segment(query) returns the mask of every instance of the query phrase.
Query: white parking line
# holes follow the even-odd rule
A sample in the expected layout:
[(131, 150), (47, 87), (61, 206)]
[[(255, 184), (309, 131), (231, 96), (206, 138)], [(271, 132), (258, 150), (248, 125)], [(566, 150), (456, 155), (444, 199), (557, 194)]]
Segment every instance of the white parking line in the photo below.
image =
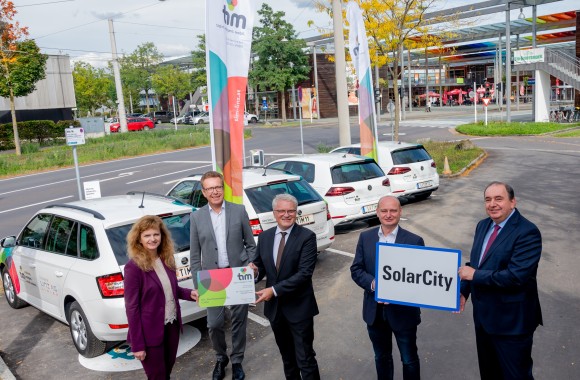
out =
[(354, 254), (347, 252), (334, 249), (330, 248), (328, 248), (325, 250), (334, 253), (335, 253), (349, 257), (354, 258), (355, 256)]
[(271, 326), (268, 320), (255, 314), (251, 312), (248, 313), (248, 318), (253, 321), (265, 327)]
[(30, 207), (35, 206), (46, 203), (48, 203), (64, 199), (71, 198), (74, 196), (65, 196), (67, 197), (63, 197), (37, 203), (24, 206), (11, 209), (2, 211), (0, 211), (0, 214), (18, 210)]
[(183, 170), (167, 173), (160, 175), (152, 177), (142, 179), (130, 182), (125, 183), (127, 184), (131, 184), (146, 181), (153, 179), (171, 175), (179, 173), (186, 172), (201, 168), (207, 167), (212, 165), (210, 162), (209, 164), (196, 167), (197, 168), (190, 168)]

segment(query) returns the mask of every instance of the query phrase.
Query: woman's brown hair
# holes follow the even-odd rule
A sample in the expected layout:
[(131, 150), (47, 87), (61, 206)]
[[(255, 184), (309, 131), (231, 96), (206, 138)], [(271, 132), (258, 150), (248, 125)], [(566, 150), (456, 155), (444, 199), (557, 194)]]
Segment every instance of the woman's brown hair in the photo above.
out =
[(141, 243), (141, 234), (145, 231), (154, 228), (159, 230), (161, 235), (161, 242), (158, 248), (158, 255), (167, 266), (172, 269), (176, 269), (174, 254), (174, 245), (170, 233), (160, 217), (152, 215), (147, 215), (140, 218), (132, 227), (127, 236), (127, 250), (129, 258), (134, 261), (139, 268), (144, 271), (149, 271), (153, 270), (154, 262), (156, 258), (151, 256)]

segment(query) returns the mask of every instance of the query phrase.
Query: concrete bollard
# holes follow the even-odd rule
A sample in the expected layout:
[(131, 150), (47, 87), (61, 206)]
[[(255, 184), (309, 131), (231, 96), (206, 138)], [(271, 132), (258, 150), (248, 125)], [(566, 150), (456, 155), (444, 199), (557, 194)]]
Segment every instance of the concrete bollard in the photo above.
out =
[(444, 168), (442, 174), (445, 175), (451, 175), (452, 173), (449, 166), (448, 158), (449, 157), (445, 156), (444, 163)]

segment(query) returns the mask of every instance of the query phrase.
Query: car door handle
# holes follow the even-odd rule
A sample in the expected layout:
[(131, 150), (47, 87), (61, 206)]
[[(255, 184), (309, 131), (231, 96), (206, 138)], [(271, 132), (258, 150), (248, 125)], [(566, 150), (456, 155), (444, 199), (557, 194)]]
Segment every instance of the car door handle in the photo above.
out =
[(29, 266), (33, 269), (37, 268), (36, 267), (36, 264), (30, 264)]
[(55, 273), (56, 277), (61, 277), (63, 276), (63, 272), (57, 271)]

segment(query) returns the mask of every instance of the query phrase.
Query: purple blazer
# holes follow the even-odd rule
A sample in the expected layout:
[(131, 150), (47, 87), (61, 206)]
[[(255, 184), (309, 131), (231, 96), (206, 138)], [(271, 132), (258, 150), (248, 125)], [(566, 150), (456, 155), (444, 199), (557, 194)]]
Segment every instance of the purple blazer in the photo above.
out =
[[(124, 266), (124, 295), (126, 312), (129, 326), (127, 340), (133, 352), (144, 351), (147, 346), (156, 346), (162, 344), (164, 335), (165, 305), (165, 298), (161, 283), (155, 271), (144, 272), (131, 260)], [(177, 319), (181, 329), (182, 323), (179, 299), (191, 300), (191, 290), (186, 288), (178, 287), (176, 273), (163, 263), (170, 281), (176, 306)]]

